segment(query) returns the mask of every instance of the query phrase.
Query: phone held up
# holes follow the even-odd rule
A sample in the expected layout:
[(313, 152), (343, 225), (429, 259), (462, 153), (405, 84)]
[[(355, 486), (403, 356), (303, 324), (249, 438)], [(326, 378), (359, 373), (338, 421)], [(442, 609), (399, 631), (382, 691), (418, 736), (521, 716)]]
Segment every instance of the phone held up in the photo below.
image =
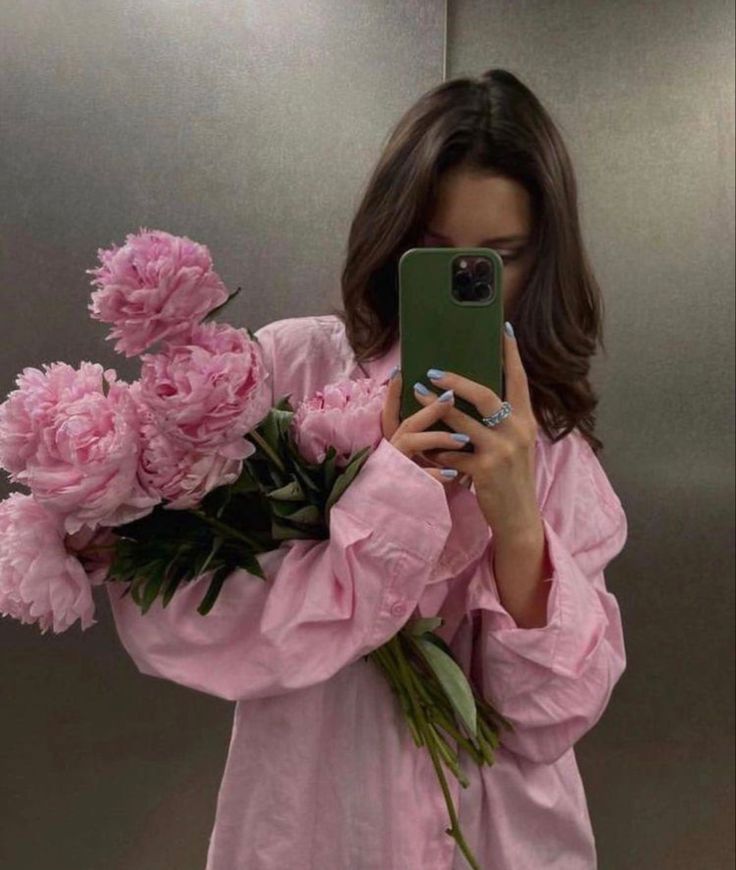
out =
[[(491, 248), (451, 248), (424, 247), (410, 249), (403, 253), (398, 264), (400, 355), (402, 378), (400, 418), (404, 419), (423, 407), (414, 394), (414, 383), (418, 381), (438, 391), (425, 374), (432, 367), (457, 373), (489, 387), (503, 400), (505, 396), (503, 365), (503, 263), (499, 254)], [(454, 406), (481, 422), (481, 415), (473, 405), (455, 393)], [(432, 428), (451, 432), (455, 431), (439, 419)], [(470, 441), (460, 452), (474, 452)]]

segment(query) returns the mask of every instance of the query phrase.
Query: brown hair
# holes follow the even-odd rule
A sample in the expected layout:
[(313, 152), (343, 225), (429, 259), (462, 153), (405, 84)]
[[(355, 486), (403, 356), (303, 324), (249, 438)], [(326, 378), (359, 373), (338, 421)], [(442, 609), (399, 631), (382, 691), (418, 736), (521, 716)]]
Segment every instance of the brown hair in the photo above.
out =
[(529, 277), (507, 318), (513, 323), (529, 384), (534, 413), (548, 438), (556, 442), (577, 428), (597, 454), (604, 444), (593, 435), (597, 398), (588, 379), (590, 360), (598, 344), (605, 350), (602, 333), (603, 298), (584, 249), (578, 215), (576, 182), (570, 158), (555, 124), (534, 94), (512, 72), (491, 68), (477, 79), (461, 78), (445, 82), (423, 95), (402, 117), (390, 135), (352, 221), (341, 284), (344, 309), (331, 309), (344, 324), (347, 338), (359, 363), (383, 356), (398, 337), (398, 260), (406, 249), (420, 246), (435, 202), (439, 175), (454, 165), (509, 177), (524, 186), (530, 194), (535, 221)]

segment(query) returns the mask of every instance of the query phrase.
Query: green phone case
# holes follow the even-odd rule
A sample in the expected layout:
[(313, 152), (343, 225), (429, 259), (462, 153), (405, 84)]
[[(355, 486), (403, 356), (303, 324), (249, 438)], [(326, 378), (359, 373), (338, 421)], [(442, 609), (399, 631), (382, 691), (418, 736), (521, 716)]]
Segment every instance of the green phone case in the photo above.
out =
[[(502, 292), (503, 264), (499, 255), (490, 248), (423, 248), (411, 248), (402, 254), (398, 264), (399, 292), (400, 362), (402, 373), (402, 389), (400, 415), (402, 420), (424, 407), (415, 397), (413, 384), (419, 381), (439, 395), (444, 389), (430, 381), (426, 374), (428, 368), (432, 367), (457, 373), (491, 388), (501, 399), (505, 398), (503, 367), (503, 296)], [(493, 276), (489, 298), (478, 301), (460, 301), (452, 295), (452, 265), (463, 257), (484, 257), (491, 262)], [(480, 422), (482, 414), (456, 392), (454, 405)], [(439, 419), (431, 428), (451, 432), (456, 431)], [(472, 442), (461, 448), (466, 452), (473, 452)]]

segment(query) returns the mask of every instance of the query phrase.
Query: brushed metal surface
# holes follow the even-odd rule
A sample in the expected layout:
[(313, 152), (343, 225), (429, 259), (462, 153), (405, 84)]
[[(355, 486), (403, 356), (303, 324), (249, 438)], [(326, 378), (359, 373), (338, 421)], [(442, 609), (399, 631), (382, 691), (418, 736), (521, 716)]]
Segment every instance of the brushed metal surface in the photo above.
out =
[[(143, 226), (184, 234), (209, 246), (217, 269), (231, 290), (243, 286), (229, 317), (254, 328), (278, 317), (320, 313), (336, 302), (349, 220), (390, 127), (419, 95), (443, 79), (499, 66), (517, 73), (541, 98), (561, 127), (577, 172), (584, 238), (605, 295), (607, 356), (595, 361), (603, 463), (627, 511), (630, 540), (606, 577), (622, 608), (629, 664), (605, 715), (577, 748), (603, 870), (708, 868), (732, 867), (732, 844), (724, 839), (733, 814), (734, 244), (734, 9), (728, 2), (488, 2), (421, 0), (399, 3), (279, 2), (32, 2), (0, 4), (0, 305), (0, 398), (24, 365), (92, 359), (134, 378), (136, 366), (113, 352), (104, 327), (85, 317), (91, 287), (83, 270), (97, 265), (95, 252)], [(6, 796), (0, 829), (2, 862), (9, 867), (202, 868), (233, 712), (215, 699), (140, 675), (121, 651), (104, 600), (100, 598), (95, 629), (43, 638), (31, 627), (0, 620), (4, 706), (0, 777)]]

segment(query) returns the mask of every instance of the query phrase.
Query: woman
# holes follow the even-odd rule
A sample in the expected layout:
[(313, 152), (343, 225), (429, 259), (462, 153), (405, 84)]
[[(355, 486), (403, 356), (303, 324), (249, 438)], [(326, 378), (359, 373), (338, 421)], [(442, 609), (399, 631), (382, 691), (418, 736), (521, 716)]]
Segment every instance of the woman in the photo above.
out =
[[(628, 529), (623, 508), (595, 454), (602, 444), (593, 434), (595, 397), (586, 375), (601, 335), (601, 299), (582, 247), (571, 163), (553, 123), (532, 93), (511, 73), (492, 69), (479, 78), (450, 81), (429, 92), (402, 118), (386, 146), (353, 221), (342, 285), (345, 310), (330, 315), (281, 319), (259, 329), (275, 401), (290, 393), (294, 404), (338, 378), (368, 376), (385, 383), (399, 359), (396, 266), (402, 251), (419, 244), (495, 247), (505, 260), (504, 308), (517, 336), (503, 337), (508, 407), (490, 390), (451, 371), (428, 384), (422, 410), (399, 422), (400, 376), (390, 380), (382, 416), (383, 439), (332, 510), (329, 540), (295, 540), (259, 557), (268, 583), (244, 575), (226, 583), (206, 619), (195, 612), (204, 590), (199, 580), (180, 590), (164, 611), (158, 601), (145, 616), (114, 584), (106, 584), (121, 640), (141, 671), (238, 703), (208, 856), (207, 870), (460, 870), (468, 865), (450, 836), (446, 806), (427, 749), (416, 747), (389, 685), (366, 654), (391, 639), (416, 612), (444, 618), (439, 632), (474, 685), (515, 727), (502, 733), (494, 765), (480, 768), (460, 752), (469, 788), (446, 776), (463, 834), (481, 867), (496, 870), (591, 870), (596, 867), (595, 843), (573, 746), (601, 717), (626, 663), (619, 608), (605, 586), (604, 568), (624, 547)], [(451, 433), (431, 429), (439, 418), (474, 442), (474, 454), (460, 454)], [(474, 403), (485, 420), (481, 424), (453, 406), (455, 393)], [(441, 473), (444, 467), (463, 474), (455, 481)]]

